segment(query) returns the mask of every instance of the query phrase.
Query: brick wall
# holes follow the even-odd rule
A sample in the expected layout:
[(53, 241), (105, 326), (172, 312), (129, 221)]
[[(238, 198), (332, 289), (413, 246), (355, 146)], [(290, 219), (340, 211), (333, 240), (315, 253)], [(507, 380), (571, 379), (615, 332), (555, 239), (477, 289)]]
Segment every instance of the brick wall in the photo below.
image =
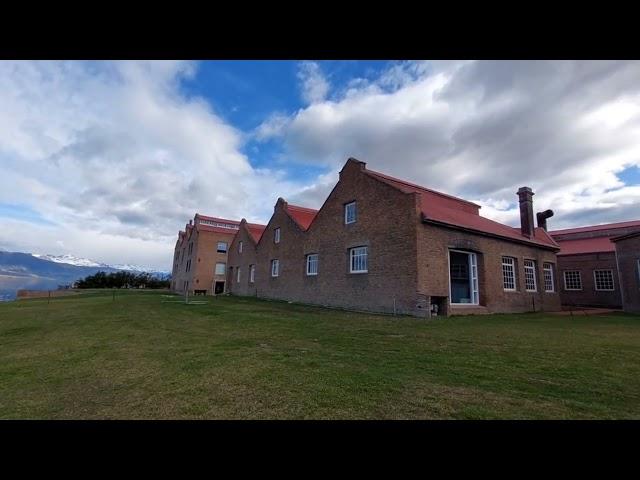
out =
[(638, 272), (638, 262), (640, 259), (640, 236), (620, 240), (615, 242), (617, 257), (617, 261), (620, 273), (620, 278), (623, 301), (623, 307), (626, 312), (635, 313), (640, 313), (640, 272)]
[[(552, 311), (561, 309), (558, 291), (558, 279), (555, 252), (548, 250), (427, 224), (418, 227), (418, 293), (427, 297), (436, 296), (449, 297), (449, 250), (454, 249), (475, 252), (477, 257), (480, 308), (469, 305), (451, 306), (449, 313), (459, 314), (470, 313), (479, 313), (485, 311), (500, 312)], [(515, 257), (516, 283), (516, 291), (505, 291), (503, 285), (502, 256)], [(535, 260), (537, 292), (525, 292), (524, 259)], [(555, 293), (544, 292), (543, 272), (542, 267), (545, 262), (553, 264)]]
[[(250, 265), (256, 265), (256, 245), (252, 237), (246, 228), (246, 220), (243, 219), (240, 225), (240, 228), (231, 245), (228, 256), (227, 291), (235, 295), (252, 296), (256, 296), (256, 284), (250, 282), (250, 275), (249, 277)], [(240, 282), (237, 281), (237, 269), (240, 268)], [(242, 242), (243, 246), (242, 253), (239, 252), (239, 243)], [(257, 271), (255, 276), (257, 277)]]
[[(598, 253), (567, 255), (559, 255), (558, 260), (561, 300), (564, 305), (573, 306), (584, 306), (614, 308), (621, 308), (622, 304), (618, 273), (614, 252), (602, 252)], [(613, 270), (614, 291), (597, 291), (595, 287), (594, 272), (596, 270)], [(576, 270), (581, 272), (582, 290), (565, 290), (564, 285), (564, 271)]]
[[(262, 297), (363, 310), (426, 316), (432, 296), (449, 297), (449, 248), (476, 251), (478, 255), (480, 306), (453, 307), (449, 313), (513, 312), (560, 309), (556, 255), (554, 251), (421, 223), (418, 194), (402, 192), (362, 172), (364, 165), (359, 162), (347, 162), (336, 185), (307, 232), (303, 231), (286, 212), (286, 204), (281, 198), (276, 205), (273, 215), (256, 249), (256, 295)], [(503, 254), (517, 258), (517, 292), (505, 292), (503, 288), (502, 263)], [(368, 246), (368, 273), (349, 273), (349, 249), (358, 246)], [(537, 269), (537, 292), (526, 292), (524, 285), (524, 258), (535, 260)], [(554, 264), (555, 293), (544, 293), (542, 266), (545, 261)], [(346, 225), (344, 221), (344, 204), (357, 201), (357, 222)], [(306, 276), (306, 258), (307, 254), (318, 254), (318, 276)], [(248, 273), (249, 260), (238, 258), (235, 244), (230, 257), (230, 265), (238, 265)], [(274, 258), (280, 260), (280, 272), (277, 278), (271, 278), (271, 262)], [(280, 243), (274, 244), (274, 229), (281, 228)], [(252, 294), (242, 285), (232, 293)]]
[[(222, 275), (215, 275), (215, 266), (218, 261), (227, 264), (227, 253), (217, 253), (217, 245), (219, 241), (226, 242), (229, 248), (234, 238), (236, 232), (223, 233), (204, 231), (199, 231), (195, 227), (186, 233), (184, 240), (174, 249), (174, 266), (172, 270), (171, 290), (180, 293), (184, 293), (184, 286), (187, 281), (189, 294), (193, 295), (195, 290), (206, 290), (206, 294), (214, 294), (214, 281), (226, 282), (226, 272)], [(190, 270), (186, 270), (188, 260), (191, 261)], [(194, 244), (189, 254), (189, 243)]]

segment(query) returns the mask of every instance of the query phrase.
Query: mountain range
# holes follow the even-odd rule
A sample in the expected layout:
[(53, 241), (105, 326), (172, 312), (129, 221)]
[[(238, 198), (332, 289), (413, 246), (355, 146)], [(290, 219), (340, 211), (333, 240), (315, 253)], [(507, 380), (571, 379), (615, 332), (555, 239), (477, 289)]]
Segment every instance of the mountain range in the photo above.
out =
[(146, 272), (163, 279), (169, 278), (170, 272), (160, 271), (135, 265), (121, 264), (111, 265), (69, 255), (58, 256), (15, 252), (0, 251), (0, 301), (13, 300), (18, 290), (23, 289), (44, 290), (55, 289), (63, 285), (71, 285), (77, 280), (101, 271), (108, 273), (122, 271)]

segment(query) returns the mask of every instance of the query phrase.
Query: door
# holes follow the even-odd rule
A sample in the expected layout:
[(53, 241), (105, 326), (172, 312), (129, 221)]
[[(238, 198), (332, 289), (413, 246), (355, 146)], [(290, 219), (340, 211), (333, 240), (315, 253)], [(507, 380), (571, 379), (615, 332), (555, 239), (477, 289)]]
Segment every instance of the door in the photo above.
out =
[(221, 281), (216, 281), (215, 283), (214, 294), (220, 294), (224, 293), (224, 286), (225, 282)]

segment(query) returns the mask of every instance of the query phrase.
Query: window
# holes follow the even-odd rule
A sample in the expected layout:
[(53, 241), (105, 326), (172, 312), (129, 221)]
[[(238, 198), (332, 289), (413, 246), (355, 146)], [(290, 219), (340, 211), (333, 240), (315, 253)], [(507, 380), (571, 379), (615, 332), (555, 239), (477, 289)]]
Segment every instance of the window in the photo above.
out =
[(278, 277), (279, 275), (279, 260), (275, 259), (271, 261), (271, 276), (274, 277)]
[(306, 274), (309, 276), (317, 275), (318, 271), (318, 254), (309, 254), (306, 258)]
[(502, 257), (503, 284), (504, 290), (509, 291), (516, 291), (515, 268), (515, 259), (511, 257)]
[(240, 241), (238, 247), (238, 253), (242, 253), (243, 249), (243, 243), (244, 242)]
[(536, 272), (535, 261), (526, 259), (524, 261), (525, 285), (525, 290), (531, 292), (537, 291)]
[(253, 265), (250, 265), (250, 274), (249, 279), (250, 283), (254, 283), (255, 279), (255, 265), (251, 264)]
[(217, 253), (227, 253), (227, 250), (228, 246), (226, 242), (218, 242), (217, 245)]
[(367, 273), (368, 271), (367, 259), (368, 255), (368, 247), (364, 246), (362, 247), (355, 247), (350, 250), (350, 273)]
[(237, 279), (237, 283), (240, 283), (241, 270), (239, 266), (237, 269), (237, 276), (236, 274)]
[(545, 292), (555, 292), (554, 280), (553, 269), (553, 264), (549, 263), (543, 263), (544, 286)]
[(594, 270), (595, 290), (598, 291), (613, 291), (614, 289), (613, 270)]
[(279, 243), (280, 241), (280, 229), (279, 227), (274, 230), (274, 243)]
[(227, 264), (218, 262), (215, 267), (215, 275), (223, 275), (225, 274), (226, 266), (226, 265)]
[(357, 218), (356, 203), (357, 202), (352, 202), (345, 205), (345, 224), (355, 223)]
[(564, 271), (564, 284), (565, 290), (582, 290), (581, 274), (580, 271)]
[(451, 250), (449, 254), (450, 278), (450, 302), (453, 304), (479, 304), (478, 272), (477, 267), (477, 257), (475, 253), (455, 250)]
[(638, 259), (637, 262), (637, 277), (639, 288), (640, 286), (640, 259)]

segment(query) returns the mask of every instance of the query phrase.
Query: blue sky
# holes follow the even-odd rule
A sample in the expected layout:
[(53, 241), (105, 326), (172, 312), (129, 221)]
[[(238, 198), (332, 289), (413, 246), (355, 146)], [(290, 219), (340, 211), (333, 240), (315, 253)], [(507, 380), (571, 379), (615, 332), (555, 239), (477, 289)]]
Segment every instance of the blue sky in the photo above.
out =
[(297, 61), (70, 61), (0, 61), (0, 248), (38, 253), (71, 254), (107, 263), (135, 263), (155, 268), (169, 268), (177, 232), (196, 213), (267, 223), (277, 198), (318, 209), (337, 180), (338, 171), (350, 155), (364, 161), (370, 168), (480, 203), (482, 215), (510, 225), (518, 225), (516, 190), (525, 184), (535, 190), (535, 210), (554, 209), (550, 229), (639, 218), (640, 187), (640, 62), (632, 61)]

